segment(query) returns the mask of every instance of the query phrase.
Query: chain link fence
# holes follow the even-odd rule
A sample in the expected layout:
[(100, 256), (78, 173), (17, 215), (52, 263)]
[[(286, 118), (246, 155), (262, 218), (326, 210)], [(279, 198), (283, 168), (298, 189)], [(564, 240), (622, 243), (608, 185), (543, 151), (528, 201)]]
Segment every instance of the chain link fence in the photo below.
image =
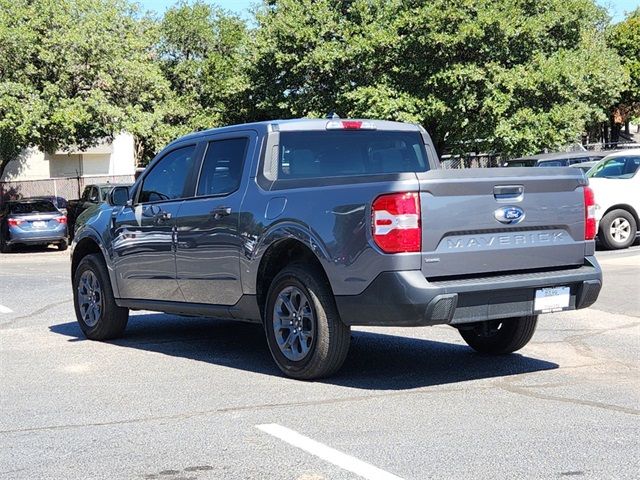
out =
[(85, 186), (91, 184), (116, 183), (133, 183), (134, 179), (133, 175), (103, 176), (97, 176), (60, 178), (37, 180), (6, 182), (0, 182), (0, 207), (5, 201), (30, 197), (47, 196), (52, 196), (61, 197), (65, 199), (76, 199), (80, 197)]
[(443, 155), (441, 158), (441, 168), (446, 169), (482, 168), (498, 167), (503, 165), (503, 160), (501, 156), (497, 154), (469, 154), (467, 155)]

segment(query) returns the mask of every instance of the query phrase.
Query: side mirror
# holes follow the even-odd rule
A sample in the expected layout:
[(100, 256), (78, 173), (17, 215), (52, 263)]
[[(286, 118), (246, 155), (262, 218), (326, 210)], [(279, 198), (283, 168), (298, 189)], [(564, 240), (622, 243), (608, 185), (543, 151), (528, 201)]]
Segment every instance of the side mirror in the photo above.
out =
[(129, 188), (125, 186), (115, 186), (110, 192), (108, 197), (110, 205), (115, 206), (124, 206), (128, 204), (129, 198)]

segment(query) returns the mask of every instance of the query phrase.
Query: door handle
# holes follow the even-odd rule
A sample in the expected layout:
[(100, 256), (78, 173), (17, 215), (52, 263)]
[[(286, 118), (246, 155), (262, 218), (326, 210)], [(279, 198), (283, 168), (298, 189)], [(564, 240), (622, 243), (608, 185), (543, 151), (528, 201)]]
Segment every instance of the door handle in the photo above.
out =
[(218, 207), (211, 211), (211, 215), (216, 219), (219, 219), (225, 216), (227, 216), (231, 214), (231, 207), (227, 207), (221, 206), (223, 207)]
[(523, 198), (524, 190), (524, 186), (520, 185), (496, 185), (493, 189), (494, 198), (499, 202), (520, 202)]

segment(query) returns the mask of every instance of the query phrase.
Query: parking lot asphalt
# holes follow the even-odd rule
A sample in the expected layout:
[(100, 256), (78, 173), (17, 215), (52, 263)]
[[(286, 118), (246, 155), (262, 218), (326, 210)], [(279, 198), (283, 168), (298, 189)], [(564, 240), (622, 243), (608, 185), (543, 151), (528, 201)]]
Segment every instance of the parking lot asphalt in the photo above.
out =
[(314, 383), (285, 379), (273, 364), (260, 326), (147, 312), (132, 312), (125, 338), (107, 344), (85, 340), (75, 322), (69, 276), (69, 253), (35, 248), (0, 256), (0, 478), (40, 479), (95, 478), (169, 479), (285, 479), (308, 480), (360, 478), (638, 478), (640, 461), (640, 246), (623, 252), (597, 252), (605, 273), (605, 285), (599, 301), (590, 309), (541, 316), (533, 341), (517, 354), (492, 358), (476, 354), (466, 347), (455, 330), (448, 327), (355, 329), (346, 365), (335, 377)]

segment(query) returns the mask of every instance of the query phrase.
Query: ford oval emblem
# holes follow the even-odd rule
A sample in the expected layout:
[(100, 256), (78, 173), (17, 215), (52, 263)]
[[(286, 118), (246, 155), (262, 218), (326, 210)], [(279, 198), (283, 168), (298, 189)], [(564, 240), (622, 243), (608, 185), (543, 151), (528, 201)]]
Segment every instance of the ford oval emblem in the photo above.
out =
[(495, 210), (494, 215), (495, 219), (500, 222), (504, 224), (515, 224), (521, 222), (525, 217), (525, 212), (520, 208), (516, 206), (506, 206)]

